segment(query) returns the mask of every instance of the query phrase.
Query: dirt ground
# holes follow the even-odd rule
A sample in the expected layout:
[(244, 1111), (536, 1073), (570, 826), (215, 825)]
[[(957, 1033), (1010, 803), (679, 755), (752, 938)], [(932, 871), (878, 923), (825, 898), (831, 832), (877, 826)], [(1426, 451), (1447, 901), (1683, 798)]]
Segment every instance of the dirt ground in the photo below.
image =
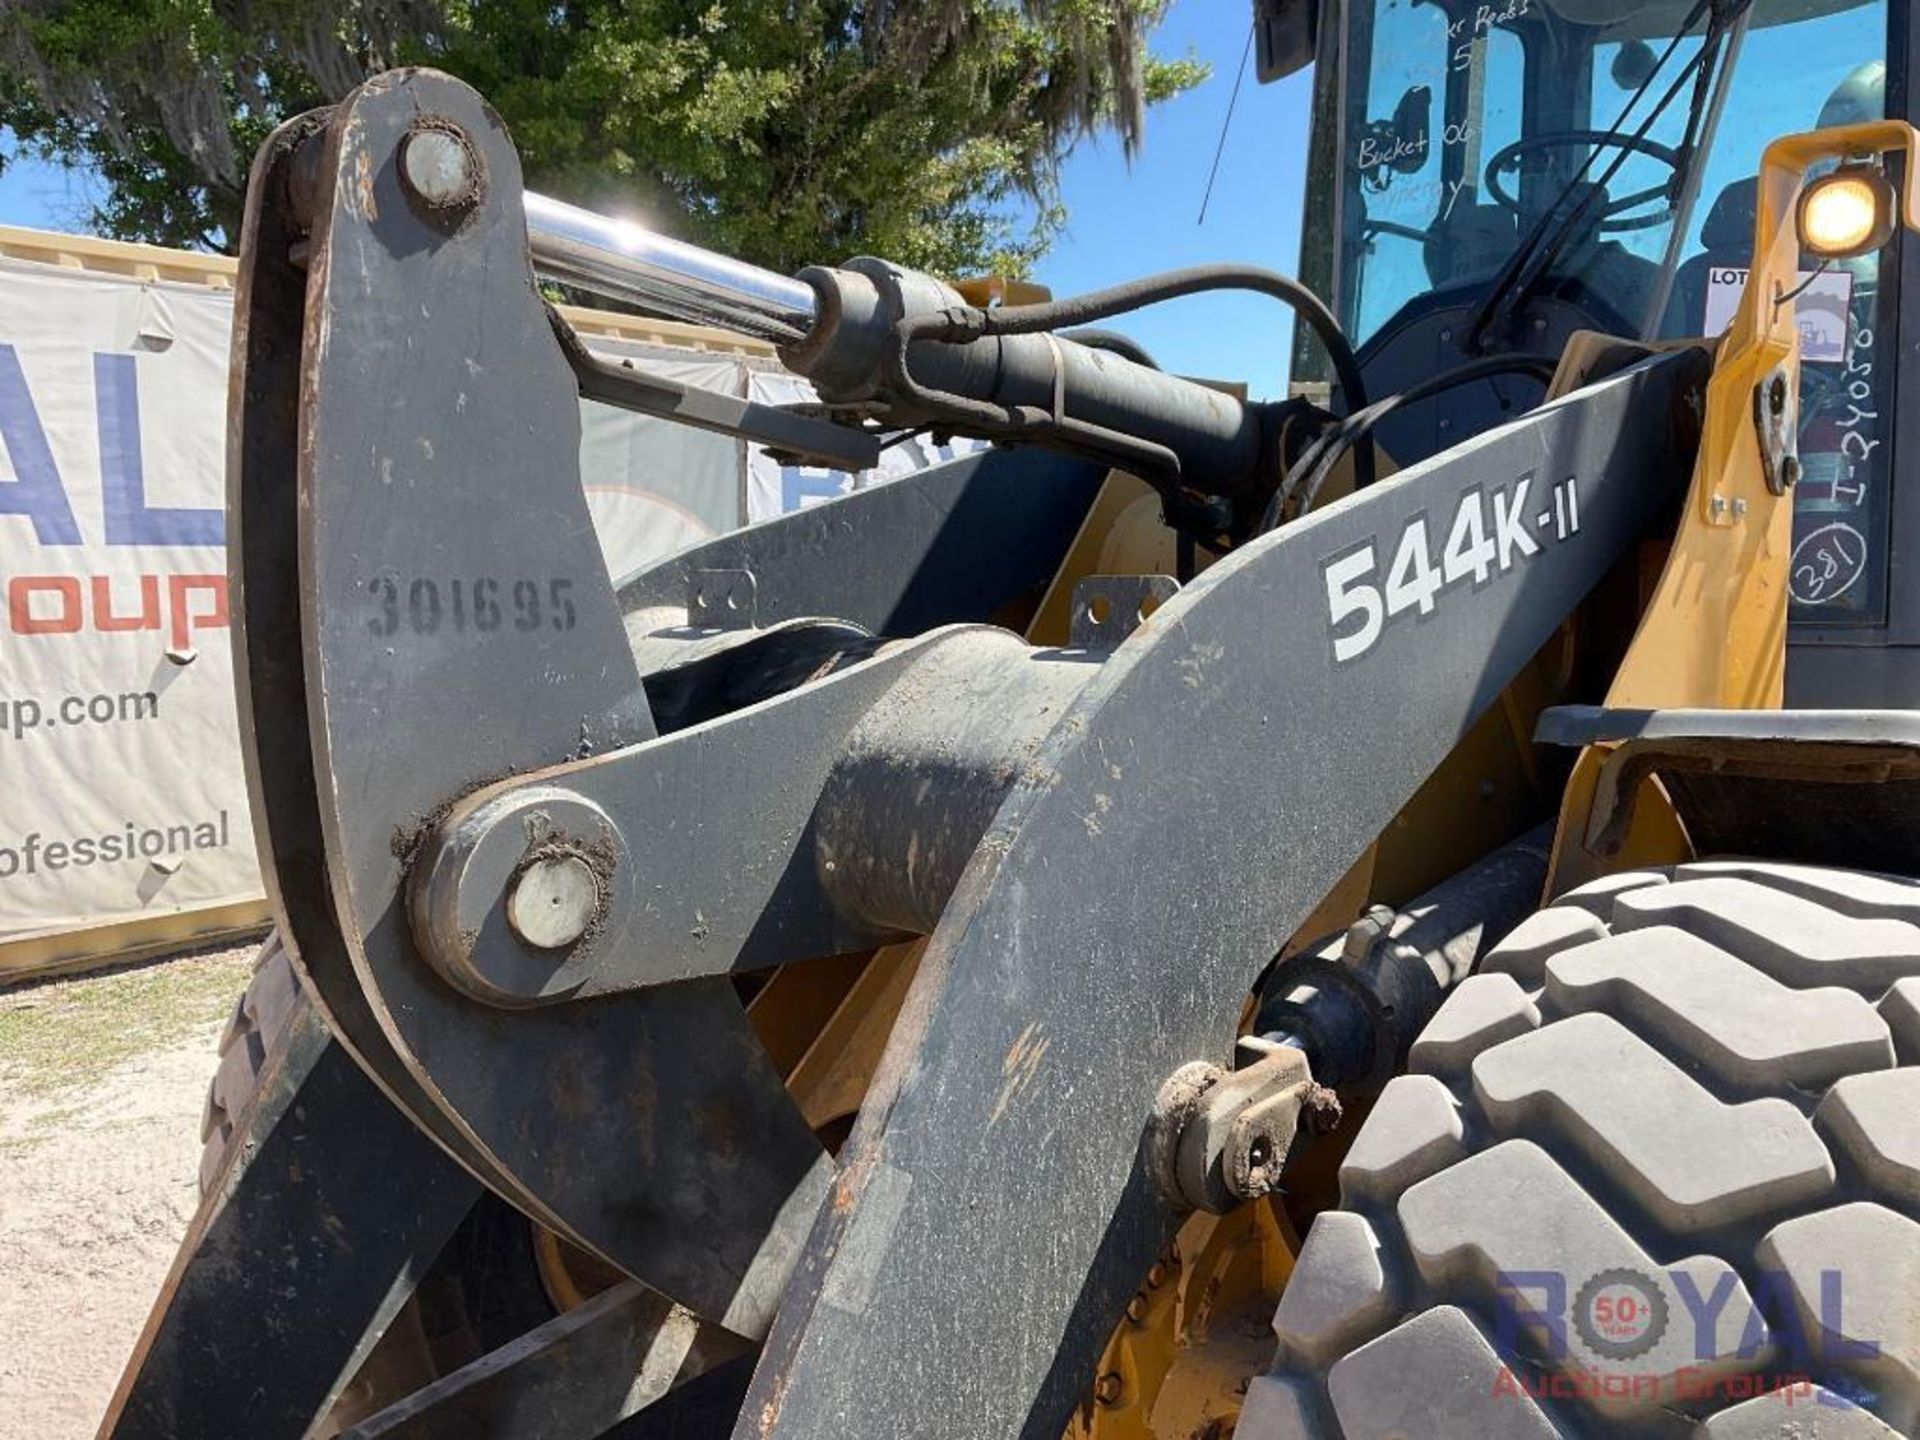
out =
[(249, 944), (100, 975), (0, 992), (0, 1337), (0, 1440), (72, 1440), (92, 1436), (196, 1205), (200, 1118), (218, 1036), (247, 980), (255, 945)]

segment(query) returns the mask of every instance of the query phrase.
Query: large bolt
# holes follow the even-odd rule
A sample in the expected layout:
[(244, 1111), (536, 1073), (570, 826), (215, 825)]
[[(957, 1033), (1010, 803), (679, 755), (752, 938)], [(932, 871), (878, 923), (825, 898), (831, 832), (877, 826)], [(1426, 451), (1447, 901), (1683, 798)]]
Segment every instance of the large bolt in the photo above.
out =
[(480, 198), (479, 159), (467, 138), (456, 129), (442, 122), (418, 125), (402, 141), (399, 153), (399, 170), (406, 188), (431, 211), (449, 215), (466, 211)]
[(423, 959), (458, 989), (489, 1004), (549, 1003), (571, 994), (592, 975), (598, 958), (590, 941), (605, 926), (617, 931), (631, 910), (631, 870), (617, 825), (587, 798), (555, 786), (511, 785), (458, 804), (419, 838), (409, 860), (409, 922)]
[(1096, 1381), (1094, 1388), (1094, 1396), (1097, 1402), (1106, 1406), (1113, 1406), (1118, 1404), (1124, 1393), (1124, 1379), (1118, 1372), (1107, 1372)]
[(558, 950), (572, 946), (586, 934), (600, 906), (600, 886), (592, 868), (580, 855), (568, 854), (539, 858), (516, 878), (507, 898), (507, 914), (510, 925), (520, 938), (537, 949)]

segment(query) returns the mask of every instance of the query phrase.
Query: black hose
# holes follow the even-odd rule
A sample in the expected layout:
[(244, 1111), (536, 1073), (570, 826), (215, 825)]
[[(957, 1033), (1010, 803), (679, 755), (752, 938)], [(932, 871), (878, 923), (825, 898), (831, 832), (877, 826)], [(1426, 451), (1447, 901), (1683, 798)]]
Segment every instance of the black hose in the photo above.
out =
[[(1342, 455), (1356, 440), (1369, 435), (1379, 422), (1403, 406), (1466, 383), (1508, 373), (1531, 374), (1549, 386), (1557, 369), (1557, 361), (1550, 356), (1519, 353), (1487, 357), (1466, 363), (1425, 380), (1349, 415), (1313, 442), (1290, 469), (1267, 506), (1258, 529), (1260, 533), (1275, 528), (1286, 505), (1296, 492), (1301, 493), (1301, 513), (1305, 513)], [(1356, 489), (1360, 487), (1356, 462)]]
[(1076, 343), (1089, 348), (1107, 351), (1140, 365), (1157, 371), (1163, 369), (1146, 348), (1130, 337), (1118, 331), (1096, 328), (1081, 328), (1059, 332), (1058, 338)]
[[(1224, 263), (1185, 267), (1060, 300), (980, 311), (979, 335), (1018, 335), (1086, 326), (1157, 303), (1198, 293), (1235, 289), (1263, 294), (1287, 304), (1313, 329), (1327, 353), (1340, 386), (1348, 416), (1367, 406), (1364, 382), (1352, 346), (1331, 310), (1306, 286), (1292, 277), (1261, 267)], [(1370, 484), (1374, 469), (1371, 441), (1365, 441), (1355, 453), (1356, 478)]]

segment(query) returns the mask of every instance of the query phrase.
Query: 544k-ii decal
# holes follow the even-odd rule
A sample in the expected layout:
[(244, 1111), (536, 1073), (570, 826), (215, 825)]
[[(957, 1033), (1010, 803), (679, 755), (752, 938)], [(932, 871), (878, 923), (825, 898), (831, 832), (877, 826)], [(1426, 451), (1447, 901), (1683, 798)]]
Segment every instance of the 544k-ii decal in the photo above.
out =
[[(1408, 615), (1431, 616), (1451, 589), (1464, 583), (1476, 589), (1542, 552), (1545, 546), (1577, 534), (1580, 527), (1578, 477), (1569, 477), (1552, 486), (1539, 513), (1529, 515), (1529, 497), (1536, 477), (1530, 470), (1503, 487), (1474, 486), (1460, 495), (1442, 533), (1424, 511), (1408, 520), (1391, 546), (1373, 539), (1322, 564), (1334, 660), (1340, 664), (1363, 657), (1375, 646), (1388, 624)], [(1381, 555), (1390, 555), (1382, 574)], [(1443, 535), (1437, 553), (1433, 542)]]

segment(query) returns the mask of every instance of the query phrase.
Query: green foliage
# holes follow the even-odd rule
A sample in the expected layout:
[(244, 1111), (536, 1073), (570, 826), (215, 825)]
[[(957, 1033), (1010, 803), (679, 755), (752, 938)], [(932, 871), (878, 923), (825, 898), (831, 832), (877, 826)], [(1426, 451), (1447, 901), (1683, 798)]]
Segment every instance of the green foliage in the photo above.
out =
[(1168, 0), (19, 0), (0, 8), (0, 117), (16, 148), (97, 168), (108, 190), (92, 221), (103, 233), (163, 243), (226, 247), (236, 238), (247, 160), (282, 118), (339, 98), (367, 75), (394, 63), (429, 63), (474, 83), (505, 117), (521, 150), (530, 186), (566, 199), (647, 220), (675, 234), (781, 270), (868, 252), (945, 274), (1024, 273), (1060, 228), (1059, 161), (1084, 134), (1111, 129), (1131, 152), (1141, 141), (1146, 108), (1205, 79), (1200, 62), (1151, 57), (1145, 45)]

